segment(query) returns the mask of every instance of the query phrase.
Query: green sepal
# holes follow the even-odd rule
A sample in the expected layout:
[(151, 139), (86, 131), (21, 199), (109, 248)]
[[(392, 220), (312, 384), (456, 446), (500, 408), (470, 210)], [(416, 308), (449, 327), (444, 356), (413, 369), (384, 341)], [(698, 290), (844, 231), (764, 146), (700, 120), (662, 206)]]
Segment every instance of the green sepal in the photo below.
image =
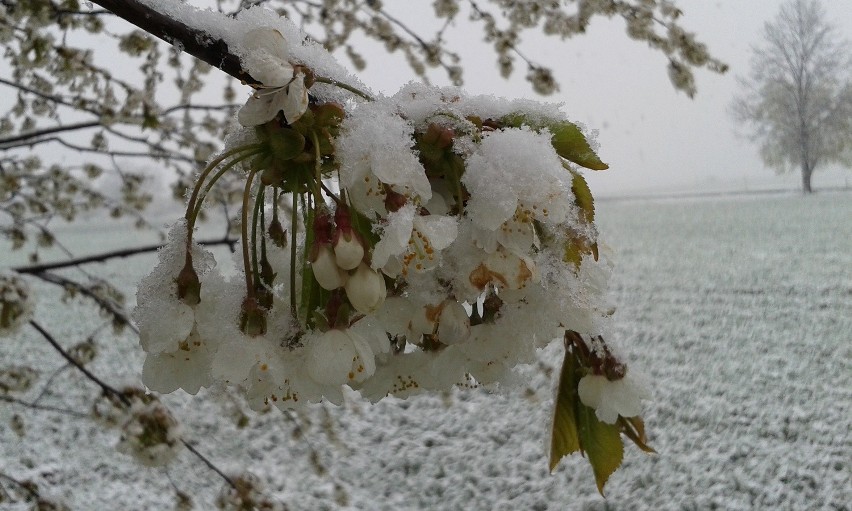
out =
[(294, 159), (304, 150), (306, 142), (305, 137), (296, 130), (288, 128), (282, 128), (270, 136), (269, 141), (270, 148), (275, 159), (284, 161)]

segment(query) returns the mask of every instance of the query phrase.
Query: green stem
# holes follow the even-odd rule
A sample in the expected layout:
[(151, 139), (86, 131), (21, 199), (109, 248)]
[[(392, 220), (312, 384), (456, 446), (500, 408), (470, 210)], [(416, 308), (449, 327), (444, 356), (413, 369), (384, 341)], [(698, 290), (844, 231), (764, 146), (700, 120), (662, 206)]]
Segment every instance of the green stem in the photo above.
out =
[(320, 183), (321, 188), (325, 191), (327, 196), (331, 198), (337, 205), (339, 207), (346, 207), (346, 204), (331, 190), (323, 183)]
[(370, 95), (354, 87), (339, 81), (330, 78), (322, 77), (315, 77), (315, 82), (322, 83), (330, 84), (353, 93), (368, 101), (374, 101), (375, 99)]
[(253, 170), (248, 173), (243, 194), (241, 222), (241, 235), (244, 269), (245, 274), (247, 298), (254, 298), (254, 290), (250, 260), (248, 238), (248, 205), (250, 198), (251, 185), (257, 172)]
[(261, 284), (257, 253), (257, 230), (258, 220), (263, 208), (263, 200), (265, 187), (261, 184), (257, 193), (253, 209), (252, 224), (252, 249), (251, 253), (252, 257), (252, 263), (253, 281), (255, 286), (259, 286)]
[(313, 186), (311, 187), (318, 205), (324, 203), (321, 193), (322, 179), (322, 164), (319, 139), (317, 134), (314, 130), (311, 134), (314, 147), (315, 157), (315, 173)]
[[(196, 211), (196, 201), (198, 201), (201, 184), (214, 169), (225, 160), (230, 157), (245, 151), (254, 150), (260, 147), (258, 144), (253, 144), (242, 146), (229, 150), (210, 162), (201, 172), (197, 180), (188, 203), (185, 218), (190, 226), (189, 231), (192, 232), (192, 227), (197, 216)], [(202, 195), (201, 201), (204, 200)]]
[(190, 228), (194, 227), (195, 220), (200, 213), (204, 201), (207, 195), (218, 180), (226, 173), (236, 165), (262, 152), (262, 148), (256, 147), (251, 151), (229, 162), (215, 174), (209, 180), (203, 191), (200, 195), (200, 199), (194, 209)]
[[(291, 251), (290, 272), (290, 302), (291, 314), (295, 323), (298, 324), (298, 314), (296, 298), (296, 287), (297, 237), (298, 217), (298, 195), (297, 191), (299, 187), (298, 176), (294, 181), (292, 196), (293, 195), (291, 215), (291, 242), (290, 247)], [(306, 245), (305, 250), (310, 250)]]

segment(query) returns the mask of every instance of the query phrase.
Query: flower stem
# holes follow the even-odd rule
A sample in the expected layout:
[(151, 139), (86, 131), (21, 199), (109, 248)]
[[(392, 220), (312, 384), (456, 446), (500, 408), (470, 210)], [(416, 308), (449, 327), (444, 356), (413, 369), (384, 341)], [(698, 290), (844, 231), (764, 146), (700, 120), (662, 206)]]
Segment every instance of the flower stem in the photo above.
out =
[(189, 228), (191, 232), (197, 217), (200, 213), (200, 211), (206, 196), (215, 184), (222, 176), (239, 163), (261, 152), (261, 150), (257, 145), (252, 151), (242, 155), (240, 157), (230, 161), (214, 175), (208, 182), (200, 196), (198, 203), (195, 207), (191, 218)]
[(251, 266), (252, 264), (253, 281), (255, 286), (261, 285), (260, 274), (258, 264), (257, 228), (258, 224), (259, 216), (262, 212), (264, 199), (264, 191), (265, 187), (261, 184), (257, 193), (253, 209), (252, 226), (252, 231), (251, 235), (252, 239), (252, 259)]
[[(250, 145), (242, 146), (229, 150), (210, 162), (201, 172), (197, 180), (188, 203), (185, 217), (189, 225), (189, 231), (191, 232), (197, 215), (196, 210), (196, 202), (199, 198), (199, 193), (201, 189), (201, 185), (207, 177), (217, 166), (230, 157), (246, 151), (255, 150), (260, 146), (257, 144), (252, 144)], [(241, 161), (244, 157), (240, 158), (236, 161)], [(203, 194), (200, 200), (203, 201)], [(233, 166), (233, 162), (228, 165)], [(209, 185), (205, 191), (209, 190)], [(214, 182), (218, 178), (214, 178)]]
[(295, 323), (298, 324), (298, 312), (296, 301), (296, 274), (297, 252), (297, 238), (298, 216), (298, 193), (299, 183), (297, 177), (294, 182), (292, 194), (291, 227), (291, 240), (290, 247), (291, 251), (290, 270), (290, 302), (291, 314)]
[(251, 196), (250, 192), (252, 183), (257, 171), (252, 170), (247, 176), (243, 194), (241, 222), (241, 235), (243, 258), (246, 286), (247, 299), (255, 297), (252, 275), (252, 270), (250, 260), (248, 238), (248, 206)]
[(373, 101), (376, 99), (368, 94), (354, 87), (339, 81), (329, 78), (316, 76), (315, 78), (315, 82), (330, 84), (353, 93), (368, 101)]

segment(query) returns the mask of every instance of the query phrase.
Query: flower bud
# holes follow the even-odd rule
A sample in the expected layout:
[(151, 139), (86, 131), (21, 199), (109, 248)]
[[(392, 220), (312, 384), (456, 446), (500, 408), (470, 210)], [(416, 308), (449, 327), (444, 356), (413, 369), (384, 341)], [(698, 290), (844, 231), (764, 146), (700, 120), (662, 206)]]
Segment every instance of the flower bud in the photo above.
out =
[(334, 252), (337, 265), (344, 270), (353, 270), (362, 262), (364, 255), (364, 248), (356, 233), (350, 228), (337, 229), (335, 234), (334, 247)]
[(373, 313), (381, 307), (384, 302), (387, 293), (385, 281), (382, 274), (370, 268), (362, 262), (358, 267), (354, 274), (350, 276), (345, 285), (345, 289), (347, 297), (354, 308), (358, 311), (365, 314)]
[(449, 345), (464, 342), (470, 336), (470, 320), (463, 305), (455, 300), (445, 300), (438, 322), (437, 336), (441, 343)]
[(314, 277), (322, 288), (328, 290), (333, 290), (343, 286), (347, 281), (348, 275), (337, 264), (334, 253), (328, 244), (320, 244), (315, 247), (316, 252), (311, 260), (311, 265)]

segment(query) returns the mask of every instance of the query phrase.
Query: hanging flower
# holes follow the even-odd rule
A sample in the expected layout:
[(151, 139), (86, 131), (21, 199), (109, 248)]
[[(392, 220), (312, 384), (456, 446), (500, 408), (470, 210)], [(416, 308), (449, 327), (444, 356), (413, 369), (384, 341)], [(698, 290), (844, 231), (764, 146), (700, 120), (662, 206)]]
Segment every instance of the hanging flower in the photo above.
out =
[(249, 98), (238, 114), (238, 121), (244, 126), (255, 126), (266, 123), (275, 117), (279, 111), (283, 111), (287, 123), (294, 123), (304, 114), (308, 106), (306, 75), (301, 69), (290, 64), (287, 43), (281, 33), (274, 29), (264, 28), (253, 30), (247, 33), (244, 39), (244, 45), (251, 50), (241, 60), (242, 66), (250, 75), (262, 84)]
[(365, 314), (373, 313), (381, 307), (384, 302), (387, 293), (386, 286), (383, 275), (379, 272), (370, 268), (366, 264), (361, 263), (353, 274), (348, 279), (345, 284), (345, 288), (347, 297), (354, 308), (358, 311)]
[(346, 282), (348, 278), (348, 274), (337, 265), (335, 255), (332, 248), (327, 244), (322, 244), (317, 246), (315, 257), (311, 258), (311, 267), (315, 278), (322, 288), (328, 290), (333, 290), (343, 286)]
[(646, 385), (638, 378), (627, 373), (623, 378), (616, 380), (610, 380), (604, 375), (589, 374), (581, 378), (578, 387), (578, 394), (583, 404), (595, 409), (597, 418), (609, 424), (614, 424), (619, 416), (626, 417), (633, 417), (638, 415), (642, 412), (641, 400), (650, 399), (651, 395)]
[(308, 375), (318, 383), (329, 385), (341, 385), (352, 382), (361, 382), (372, 376), (376, 369), (374, 353), (367, 341), (351, 330), (344, 330), (332, 329), (313, 339), (310, 344), (306, 362)]

